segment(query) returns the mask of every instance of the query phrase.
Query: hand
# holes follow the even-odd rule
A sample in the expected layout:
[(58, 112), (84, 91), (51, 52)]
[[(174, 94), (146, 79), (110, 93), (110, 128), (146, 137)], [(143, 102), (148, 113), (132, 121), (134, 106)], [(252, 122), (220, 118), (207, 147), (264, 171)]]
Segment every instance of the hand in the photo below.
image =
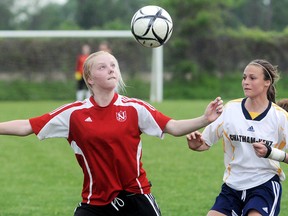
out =
[(187, 142), (190, 149), (193, 150), (199, 150), (200, 146), (205, 145), (205, 143), (203, 139), (202, 138), (202, 134), (198, 131), (196, 131), (191, 133), (187, 135), (186, 136)]
[(258, 157), (265, 157), (267, 153), (268, 150), (263, 141), (259, 142), (257, 142), (252, 144), (253, 147), (255, 152)]
[(77, 71), (75, 73), (75, 79), (78, 81), (82, 79), (82, 75), (81, 72)]
[(221, 97), (217, 97), (214, 101), (210, 102), (207, 107), (204, 114), (205, 118), (209, 121), (207, 122), (212, 122), (218, 118), (221, 114), (223, 111), (223, 99), (222, 101)]
[(261, 142), (252, 144), (255, 152), (258, 157), (262, 157), (271, 159), (277, 161), (281, 162), (285, 162), (286, 158), (286, 152), (276, 148), (270, 146), (266, 146), (264, 142), (262, 140)]

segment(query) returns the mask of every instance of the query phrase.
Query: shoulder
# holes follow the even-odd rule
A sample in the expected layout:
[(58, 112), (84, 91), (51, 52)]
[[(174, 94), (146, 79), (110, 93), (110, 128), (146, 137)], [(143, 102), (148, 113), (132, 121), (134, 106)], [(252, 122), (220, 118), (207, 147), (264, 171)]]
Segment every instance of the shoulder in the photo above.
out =
[(240, 107), (241, 107), (241, 104), (243, 100), (243, 98), (237, 98), (239, 99), (234, 99), (229, 101), (225, 104), (225, 108), (230, 107), (237, 107), (235, 106)]
[(275, 110), (282, 112), (287, 113), (287, 111), (283, 109), (283, 108), (276, 104), (272, 102), (271, 105)]
[(277, 115), (277, 116), (281, 116), (285, 118), (287, 121), (288, 119), (288, 112), (286, 110), (274, 103), (272, 103), (271, 108), (274, 109)]
[(234, 99), (227, 102), (227, 104), (237, 104), (242, 103), (243, 99), (244, 98), (237, 98), (239, 99)]
[(57, 108), (49, 113), (51, 115), (56, 115), (62, 113), (66, 111), (73, 111), (79, 109), (83, 109), (81, 108), (92, 106), (92, 105), (88, 99), (87, 99), (83, 101), (76, 101), (71, 103), (65, 104)]
[(156, 110), (151, 104), (143, 100), (135, 98), (130, 98), (125, 96), (119, 95), (119, 102), (123, 104), (121, 105), (128, 106), (139, 107), (139, 108), (141, 107), (146, 108), (150, 110)]

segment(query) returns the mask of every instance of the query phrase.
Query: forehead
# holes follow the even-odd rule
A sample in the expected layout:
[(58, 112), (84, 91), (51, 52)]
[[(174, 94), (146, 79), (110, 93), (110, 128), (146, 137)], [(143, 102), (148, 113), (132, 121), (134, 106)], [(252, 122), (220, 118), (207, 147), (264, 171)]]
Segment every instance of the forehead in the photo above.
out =
[(259, 74), (263, 74), (263, 68), (261, 66), (250, 64), (251, 65), (247, 65), (246, 68), (245, 68), (243, 73), (247, 75), (250, 74), (255, 74), (255, 75)]
[(105, 54), (101, 54), (94, 57), (93, 62), (96, 64), (100, 64), (113, 62), (117, 62), (115, 58), (115, 57), (108, 53), (103, 53)]

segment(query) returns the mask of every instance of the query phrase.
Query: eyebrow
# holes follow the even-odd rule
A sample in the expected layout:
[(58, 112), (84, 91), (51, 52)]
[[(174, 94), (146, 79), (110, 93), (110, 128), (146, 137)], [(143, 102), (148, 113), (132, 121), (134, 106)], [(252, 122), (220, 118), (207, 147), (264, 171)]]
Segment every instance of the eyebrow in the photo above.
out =
[(107, 63), (101, 62), (97, 62), (95, 63), (96, 67), (98, 65), (105, 64)]
[(267, 68), (260, 64), (256, 62), (251, 62), (250, 65), (253, 65), (261, 67), (263, 70), (264, 68), (264, 72), (265, 70), (267, 74), (268, 73), (269, 78), (272, 83), (273, 81), (272, 76), (271, 75)]

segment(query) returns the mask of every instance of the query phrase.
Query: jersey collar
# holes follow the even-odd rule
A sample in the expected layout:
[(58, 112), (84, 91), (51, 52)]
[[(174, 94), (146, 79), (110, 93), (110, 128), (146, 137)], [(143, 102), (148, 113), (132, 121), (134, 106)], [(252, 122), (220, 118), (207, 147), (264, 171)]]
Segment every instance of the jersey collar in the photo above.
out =
[(95, 100), (94, 99), (92, 95), (90, 98), (90, 102), (95, 106), (93, 107), (101, 109), (109, 107), (114, 104), (114, 103), (118, 98), (118, 93), (115, 92), (113, 99), (111, 101), (108, 106), (104, 107), (99, 106)]
[(245, 107), (245, 103), (247, 99), (248, 98), (244, 98), (241, 103), (242, 111), (246, 119), (249, 120), (259, 121), (263, 119), (267, 114), (271, 107), (272, 103), (270, 100), (269, 103), (267, 107), (264, 111), (265, 112), (263, 112), (254, 119), (252, 119), (248, 111)]

